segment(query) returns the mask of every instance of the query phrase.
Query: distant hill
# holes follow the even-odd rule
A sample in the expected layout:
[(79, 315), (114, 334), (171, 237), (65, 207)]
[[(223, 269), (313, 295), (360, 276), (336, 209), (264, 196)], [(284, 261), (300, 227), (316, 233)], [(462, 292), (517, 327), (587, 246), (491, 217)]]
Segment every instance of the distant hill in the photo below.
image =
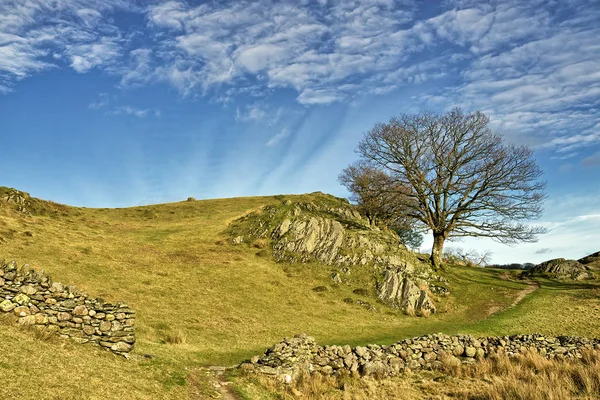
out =
[(600, 251), (597, 252), (589, 255), (578, 260), (579, 262), (587, 267), (592, 270), (599, 271), (600, 271)]
[(588, 267), (576, 260), (567, 260), (563, 258), (558, 258), (543, 262), (530, 269), (526, 273), (527, 276), (534, 276), (538, 275), (551, 277), (559, 279), (565, 279), (582, 280), (595, 278), (594, 276), (590, 271)]
[[(136, 313), (136, 342), (131, 360), (123, 360), (107, 352), (45, 336), (30, 328), (11, 325), (0, 318), (0, 398), (19, 399), (61, 398), (186, 399), (212, 396), (212, 386), (198, 366), (232, 366), (295, 334), (305, 332), (324, 344), (360, 346), (372, 343), (390, 344), (405, 338), (441, 332), (449, 334), (463, 333), (481, 336), (537, 332), (551, 336), (566, 335), (598, 336), (600, 332), (600, 308), (597, 303), (600, 287), (595, 281), (550, 283), (542, 280), (540, 289), (518, 279), (518, 272), (454, 266), (434, 275), (418, 255), (410, 252), (386, 228), (370, 226), (346, 201), (320, 193), (190, 201), (116, 209), (71, 207), (41, 200), (14, 189), (0, 189), (0, 260), (16, 260), (19, 265), (47, 272), (57, 282), (74, 285), (94, 298), (126, 302)], [(435, 304), (436, 312), (423, 319), (407, 315), (400, 304), (388, 303), (379, 294), (402, 293), (404, 280), (396, 272), (405, 273), (419, 289), (412, 294), (427, 293)], [(256, 395), (257, 385), (242, 387), (248, 398), (277, 398)]]

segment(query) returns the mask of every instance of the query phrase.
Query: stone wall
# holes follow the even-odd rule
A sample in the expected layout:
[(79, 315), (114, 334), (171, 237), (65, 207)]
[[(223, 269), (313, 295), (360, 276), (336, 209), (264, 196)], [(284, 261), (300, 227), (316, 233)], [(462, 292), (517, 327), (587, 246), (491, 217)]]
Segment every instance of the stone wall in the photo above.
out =
[(20, 324), (40, 326), (40, 329), (46, 329), (55, 332), (62, 337), (69, 338), (79, 343), (92, 343), (118, 354), (126, 356), (133, 348), (135, 341), (135, 312), (123, 303), (106, 303), (102, 299), (90, 297), (73, 286), (66, 286), (54, 281), (42, 271), (36, 271), (25, 265), (21, 268), (13, 261), (8, 263), (0, 263), (0, 311), (15, 314)]
[(494, 354), (512, 356), (528, 352), (536, 352), (548, 358), (579, 358), (583, 349), (600, 350), (600, 339), (593, 339), (563, 336), (559, 337), (549, 337), (538, 334), (497, 337), (477, 338), (467, 335), (450, 336), (441, 334), (435, 334), (400, 341), (391, 345), (369, 345), (365, 347), (335, 346), (319, 346), (312, 337), (301, 335), (283, 341), (267, 350), (262, 356), (256, 356), (239, 366), (243, 370), (281, 376), (288, 380), (293, 379), (301, 369), (306, 369), (312, 372), (317, 371), (323, 374), (365, 376), (372, 375), (380, 377), (397, 375), (408, 370), (431, 369), (438, 368), (445, 364), (471, 363)]

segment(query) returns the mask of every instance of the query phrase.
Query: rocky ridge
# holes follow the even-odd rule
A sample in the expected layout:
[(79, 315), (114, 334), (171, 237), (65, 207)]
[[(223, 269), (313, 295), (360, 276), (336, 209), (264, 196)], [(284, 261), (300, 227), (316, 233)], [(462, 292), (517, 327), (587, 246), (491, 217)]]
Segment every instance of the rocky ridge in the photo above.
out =
[(463, 363), (472, 363), (492, 355), (502, 355), (513, 356), (527, 352), (536, 352), (547, 358), (580, 358), (584, 350), (600, 350), (600, 339), (592, 339), (566, 336), (550, 337), (539, 334), (476, 338), (469, 335), (453, 335), (436, 334), (402, 340), (390, 345), (369, 345), (352, 348), (348, 346), (319, 346), (313, 338), (303, 334), (290, 338), (284, 338), (281, 342), (266, 350), (263, 355), (254, 357), (238, 366), (241, 370), (279, 376), (285, 380), (290, 381), (303, 371), (316, 372), (327, 375), (375, 376), (380, 377), (397, 375), (409, 371), (438, 368), (444, 365), (459, 365)]
[(370, 268), (378, 277), (376, 286), (380, 299), (389, 305), (417, 315), (435, 312), (436, 308), (429, 294), (430, 283), (444, 281), (433, 273), (429, 265), (421, 261), (401, 243), (395, 233), (383, 227), (373, 226), (347, 201), (317, 192), (313, 201), (303, 202), (284, 201), (280, 204), (266, 206), (235, 221), (230, 228), (233, 243), (240, 244), (245, 242), (251, 244), (257, 240), (270, 240), (274, 259), (279, 262), (300, 263), (318, 262), (338, 268), (332, 276), (339, 284), (356, 268)]
[(17, 190), (17, 189), (0, 186), (0, 209), (4, 207), (26, 215), (55, 215), (59, 213), (65, 213), (69, 207), (48, 201), (42, 200), (32, 197), (29, 193)]
[(593, 278), (593, 275), (586, 266), (576, 260), (567, 260), (563, 258), (558, 258), (542, 262), (529, 270), (524, 274), (527, 276), (543, 275), (552, 277), (558, 279), (563, 279), (584, 280)]
[(582, 264), (586, 266), (586, 268), (593, 270), (600, 270), (600, 251), (595, 253), (594, 253), (580, 259), (578, 261)]

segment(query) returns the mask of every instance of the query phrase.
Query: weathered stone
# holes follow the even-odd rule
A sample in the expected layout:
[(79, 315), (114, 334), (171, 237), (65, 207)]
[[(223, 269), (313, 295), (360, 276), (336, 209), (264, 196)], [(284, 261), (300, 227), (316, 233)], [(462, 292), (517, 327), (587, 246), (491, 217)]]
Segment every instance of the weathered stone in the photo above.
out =
[(82, 305), (78, 305), (74, 307), (72, 314), (78, 316), (83, 316), (88, 315), (88, 310), (86, 306)]
[(101, 332), (107, 332), (111, 330), (112, 325), (110, 321), (102, 321), (100, 324), (99, 328)]
[(14, 302), (20, 305), (26, 305), (30, 302), (30, 298), (25, 294), (24, 293), (20, 293), (13, 298), (13, 302)]
[(12, 302), (9, 300), (5, 300), (0, 303), (0, 310), (2, 310), (4, 312), (9, 312), (13, 310), (17, 305)]
[(129, 344), (124, 342), (118, 342), (116, 343), (111, 345), (111, 350), (117, 352), (129, 352), (131, 351), (133, 347)]
[(49, 291), (53, 293), (57, 292), (61, 292), (64, 290), (64, 286), (60, 283), (56, 282), (53, 282), (49, 289)]
[(57, 315), (58, 322), (59, 321), (68, 321), (72, 319), (72, 315), (66, 312), (59, 312)]
[(483, 359), (485, 355), (485, 351), (481, 348), (477, 348), (476, 350), (475, 357), (477, 359)]
[(45, 315), (41, 313), (37, 313), (34, 317), (35, 317), (35, 324), (42, 325), (46, 325), (49, 323), (49, 319)]
[(359, 357), (363, 357), (368, 353), (368, 349), (365, 347), (363, 347), (357, 346), (355, 350), (356, 355)]
[(393, 270), (388, 269), (385, 274), (383, 282), (379, 289), (379, 298), (388, 304), (400, 308), (410, 314), (423, 315), (427, 313), (434, 313), (437, 309), (425, 291), (418, 288), (416, 284), (407, 277), (402, 270), (398, 269)]
[(33, 286), (31, 285), (21, 286), (21, 292), (27, 295), (32, 295), (36, 293), (37, 293), (38, 290)]
[(19, 306), (13, 309), (14, 314), (19, 317), (23, 317), (27, 316), (31, 314), (28, 306)]
[(476, 353), (476, 348), (474, 347), (469, 347), (471, 346), (465, 348), (465, 350), (464, 355), (467, 357), (474, 357)]

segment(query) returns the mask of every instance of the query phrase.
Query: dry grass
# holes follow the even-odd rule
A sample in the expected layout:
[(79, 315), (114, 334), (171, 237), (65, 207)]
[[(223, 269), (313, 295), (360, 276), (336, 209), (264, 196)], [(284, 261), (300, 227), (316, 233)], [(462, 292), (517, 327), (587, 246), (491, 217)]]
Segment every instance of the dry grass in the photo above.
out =
[(186, 336), (182, 330), (177, 330), (177, 331), (173, 333), (169, 333), (165, 335), (164, 340), (165, 343), (170, 344), (181, 345), (186, 344)]
[[(330, 269), (317, 264), (291, 265), (274, 263), (264, 243), (234, 246), (227, 240), (224, 232), (229, 222), (261, 206), (279, 202), (287, 198), (257, 197), (183, 202), (123, 209), (93, 209), (61, 207), (53, 215), (27, 216), (0, 208), (0, 258), (13, 259), (46, 270), (57, 281), (78, 286), (92, 296), (125, 301), (137, 311), (136, 331), (138, 340), (135, 352), (141, 360), (128, 362), (94, 350), (88, 346), (65, 347), (64, 340), (39, 340), (16, 327), (4, 325), (0, 328), (0, 389), (0, 398), (15, 398), (4, 394), (20, 392), (16, 398), (35, 399), (42, 394), (61, 393), (62, 398), (76, 398), (81, 388), (113, 398), (112, 390), (130, 390), (126, 398), (186, 398), (186, 372), (200, 365), (232, 365), (261, 352), (284, 337), (305, 331), (323, 344), (345, 344), (388, 343), (407, 337), (435, 332), (489, 334), (507, 334), (536, 331), (546, 334), (573, 334), (597, 336), (600, 331), (600, 297), (596, 289), (582, 286), (544, 287), (525, 300), (526, 307), (518, 306), (487, 321), (486, 309), (493, 303), (504, 310), (526, 285), (498, 279), (497, 272), (458, 267), (449, 274), (453, 295), (438, 303), (440, 312), (425, 318), (413, 318), (379, 304), (377, 314), (355, 304), (347, 304), (342, 299), (357, 296), (351, 291), (358, 286), (331, 285)], [(351, 274), (372, 279), (369, 271), (356, 269)], [(322, 292), (312, 291), (316, 286), (328, 286), (329, 290)], [(310, 201), (312, 196), (290, 197), (294, 200)], [(154, 358), (141, 358), (150, 353)]]
[[(263, 376), (239, 378), (246, 381), (245, 386), (254, 390), (254, 394), (264, 397), (305, 400), (311, 399), (351, 399), (356, 400), (379, 399), (450, 399), (477, 400), (541, 400), (596, 399), (600, 398), (600, 354), (593, 352), (586, 352), (580, 360), (549, 360), (535, 353), (530, 353), (510, 359), (505, 356), (490, 358), (472, 365), (448, 365), (444, 371), (408, 373), (400, 377), (381, 379), (324, 376), (320, 374), (302, 374), (289, 385), (276, 379)], [(265, 391), (260, 394), (259, 387)]]

